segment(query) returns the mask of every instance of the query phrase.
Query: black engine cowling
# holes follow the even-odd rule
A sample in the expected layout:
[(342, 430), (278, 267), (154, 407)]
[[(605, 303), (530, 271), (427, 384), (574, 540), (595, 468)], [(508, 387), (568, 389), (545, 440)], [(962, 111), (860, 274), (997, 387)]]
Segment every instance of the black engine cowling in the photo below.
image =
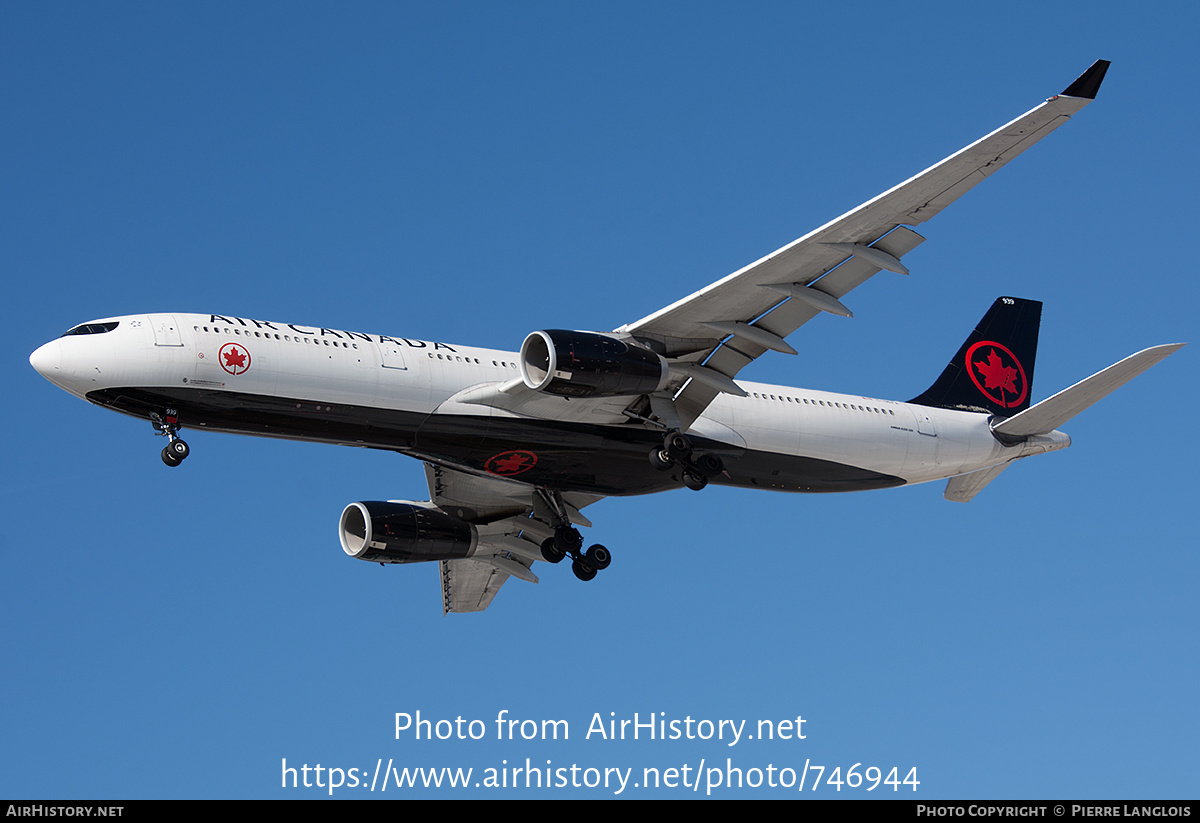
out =
[(647, 394), (664, 389), (669, 376), (667, 362), (657, 352), (597, 333), (560, 330), (543, 330), (530, 333), (521, 347), (520, 366), (523, 380), (529, 388), (561, 396), (582, 398)]
[(390, 563), (404, 563), (465, 558), (473, 554), (479, 539), (475, 527), (440, 510), (406, 502), (367, 501), (352, 503), (343, 511), (339, 523), (339, 537), (344, 551), (350, 556), (371, 562)]

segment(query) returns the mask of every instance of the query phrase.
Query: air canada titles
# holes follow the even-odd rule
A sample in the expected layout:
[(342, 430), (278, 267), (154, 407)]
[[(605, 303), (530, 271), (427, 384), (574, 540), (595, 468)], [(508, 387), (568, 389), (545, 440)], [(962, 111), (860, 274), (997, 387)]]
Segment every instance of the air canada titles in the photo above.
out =
[(433, 350), (455, 352), (455, 348), (447, 344), (434, 341), (428, 341), (382, 335), (371, 335), (358, 332), (298, 326), (294, 324), (279, 323), (229, 316), (210, 314), (209, 322), (213, 324), (222, 323), (232, 326), (239, 326), (251, 332), (255, 330), (277, 332), (290, 330), (296, 333), (316, 337), (331, 337), (337, 339), (356, 340), (401, 345), (411, 348), (429, 348)]

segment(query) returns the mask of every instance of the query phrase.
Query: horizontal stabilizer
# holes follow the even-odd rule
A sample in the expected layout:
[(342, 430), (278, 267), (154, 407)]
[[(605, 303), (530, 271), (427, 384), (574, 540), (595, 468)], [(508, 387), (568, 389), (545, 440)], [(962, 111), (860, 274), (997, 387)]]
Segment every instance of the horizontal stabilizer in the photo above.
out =
[(994, 425), (992, 430), (1000, 436), (1017, 438), (1049, 433), (1116, 389), (1167, 357), (1185, 344), (1180, 343), (1156, 346), (1130, 356), (1012, 417)]
[(1007, 462), (969, 473), (950, 478), (944, 493), (945, 499), (954, 502), (968, 502), (1003, 471), (1011, 464)]

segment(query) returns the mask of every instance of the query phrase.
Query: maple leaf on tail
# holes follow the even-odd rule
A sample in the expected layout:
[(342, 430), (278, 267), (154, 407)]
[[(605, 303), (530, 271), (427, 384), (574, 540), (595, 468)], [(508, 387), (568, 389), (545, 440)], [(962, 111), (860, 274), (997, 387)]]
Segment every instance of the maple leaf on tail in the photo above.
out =
[(985, 385), (988, 390), (999, 388), (1013, 394), (1019, 393), (1015, 383), (1018, 374), (1017, 369), (1003, 365), (1002, 361), (994, 349), (990, 349), (987, 359), (983, 361), (974, 361), (973, 365), (984, 379)]

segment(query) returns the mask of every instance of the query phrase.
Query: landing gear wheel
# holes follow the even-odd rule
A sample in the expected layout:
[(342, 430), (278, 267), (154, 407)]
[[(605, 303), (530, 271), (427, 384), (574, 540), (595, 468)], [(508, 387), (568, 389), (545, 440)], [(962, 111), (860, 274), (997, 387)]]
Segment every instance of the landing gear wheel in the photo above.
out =
[(174, 409), (164, 409), (161, 415), (157, 412), (150, 412), (148, 416), (153, 427), (158, 435), (168, 437), (168, 443), (161, 453), (162, 460), (167, 465), (173, 467), (177, 466), (191, 453), (187, 443), (176, 436), (179, 429), (178, 412)]
[(566, 555), (564, 551), (558, 548), (553, 537), (549, 537), (541, 543), (541, 552), (543, 559), (550, 563), (555, 564), (563, 560)]
[(683, 479), (686, 486), (690, 489), (697, 491), (702, 490), (708, 483), (708, 479), (702, 475), (690, 469), (683, 471)]
[(558, 563), (567, 556), (572, 557), (572, 571), (577, 578), (584, 581), (591, 581), (600, 569), (607, 567), (611, 561), (611, 555), (607, 548), (601, 545), (594, 545), (585, 553), (581, 552), (583, 545), (583, 536), (570, 522), (572, 508), (563, 500), (561, 492), (540, 487), (535, 490), (534, 509), (545, 509), (537, 515), (544, 523), (553, 527), (552, 535), (545, 538), (540, 545), (541, 556), (549, 563)]
[(712, 454), (703, 454), (695, 461), (696, 467), (704, 476), (711, 479), (718, 476), (723, 473), (724, 469), (723, 462), (720, 458)]
[(663, 450), (668, 457), (674, 460), (680, 460), (688, 458), (692, 451), (692, 445), (690, 439), (685, 435), (678, 431), (670, 432), (664, 437), (663, 444)]
[(662, 448), (653, 448), (649, 454), (649, 459), (652, 466), (659, 471), (664, 471), (668, 470), (674, 466), (675, 462)]
[(596, 576), (597, 572), (593, 567), (583, 560), (577, 559), (573, 561), (572, 570), (576, 577), (583, 581), (590, 581)]
[(585, 554), (585, 562), (596, 571), (603, 570), (609, 566), (611, 561), (611, 554), (607, 548), (600, 544), (595, 544), (589, 548)]
[(576, 555), (583, 546), (583, 537), (577, 529), (569, 526), (562, 526), (555, 529), (553, 540), (557, 548), (561, 549), (564, 554)]

